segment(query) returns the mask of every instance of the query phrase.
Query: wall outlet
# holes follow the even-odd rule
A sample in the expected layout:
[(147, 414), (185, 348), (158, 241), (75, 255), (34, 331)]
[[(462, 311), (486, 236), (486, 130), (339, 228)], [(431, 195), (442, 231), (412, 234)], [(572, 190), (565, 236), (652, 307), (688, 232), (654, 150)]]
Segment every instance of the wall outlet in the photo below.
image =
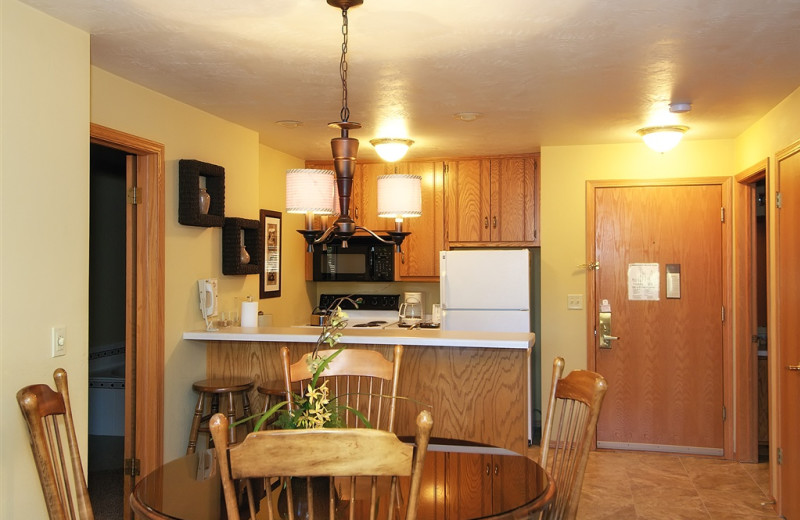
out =
[(66, 347), (66, 327), (53, 327), (51, 331), (51, 345), (52, 357), (64, 356)]
[(584, 305), (583, 302), (584, 294), (568, 294), (568, 309), (573, 310), (578, 310), (583, 309)]

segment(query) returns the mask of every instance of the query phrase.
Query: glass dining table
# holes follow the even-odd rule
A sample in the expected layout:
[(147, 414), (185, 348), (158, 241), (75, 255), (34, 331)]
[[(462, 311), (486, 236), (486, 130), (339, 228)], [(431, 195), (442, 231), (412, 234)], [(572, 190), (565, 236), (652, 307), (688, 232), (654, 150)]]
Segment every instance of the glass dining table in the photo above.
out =
[[(431, 439), (423, 474), (417, 519), (434, 518), (455, 520), (478, 519), (516, 519), (539, 518), (540, 513), (555, 497), (555, 487), (545, 470), (533, 460), (505, 449), (459, 441)], [(137, 518), (193, 520), (226, 520), (226, 515), (217, 468), (212, 449), (184, 456), (163, 465), (140, 480), (131, 495), (130, 501)], [(263, 498), (262, 507), (256, 518), (268, 518), (265, 509), (267, 500)]]

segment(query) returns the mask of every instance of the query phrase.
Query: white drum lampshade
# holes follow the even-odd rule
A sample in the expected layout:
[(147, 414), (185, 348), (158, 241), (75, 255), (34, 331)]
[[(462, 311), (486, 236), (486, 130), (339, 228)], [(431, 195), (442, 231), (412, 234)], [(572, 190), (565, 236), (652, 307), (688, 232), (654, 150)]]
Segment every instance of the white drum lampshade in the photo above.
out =
[(286, 173), (286, 213), (293, 213), (332, 214), (334, 209), (334, 172), (330, 170), (310, 169), (289, 169)]
[(421, 205), (421, 176), (417, 175), (394, 174), (378, 176), (377, 181), (378, 203), (378, 217), (395, 218), (399, 223), (404, 218), (421, 216), (422, 212)]

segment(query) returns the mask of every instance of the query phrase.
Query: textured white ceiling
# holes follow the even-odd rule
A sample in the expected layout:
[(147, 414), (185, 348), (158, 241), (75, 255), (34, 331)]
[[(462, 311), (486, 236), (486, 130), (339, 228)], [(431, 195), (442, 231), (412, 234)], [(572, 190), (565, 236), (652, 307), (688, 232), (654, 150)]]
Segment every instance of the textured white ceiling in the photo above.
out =
[[(734, 138), (800, 85), (800, 0), (667, 0), (498, 0), (368, 0), (349, 11), (349, 118), (364, 125), (350, 134), (361, 141), (360, 158), (375, 158), (369, 139), (377, 137), (410, 137), (416, 141), (408, 158), (533, 151), (544, 145), (625, 143), (637, 140), (636, 129), (654, 124), (679, 123), (691, 127), (685, 139)], [(299, 158), (330, 158), (329, 140), (338, 134), (326, 124), (340, 119), (341, 97), (339, 66), (342, 39), (340, 11), (321, 0), (25, 0), (21, 1), (91, 33), (92, 64), (163, 94), (258, 131), (262, 142)], [(670, 101), (691, 102), (694, 109), (686, 114), (669, 114)], [(483, 113), (482, 118), (468, 124), (452, 117), (462, 111)], [(303, 121), (299, 128), (287, 129), (274, 123), (284, 119)]]

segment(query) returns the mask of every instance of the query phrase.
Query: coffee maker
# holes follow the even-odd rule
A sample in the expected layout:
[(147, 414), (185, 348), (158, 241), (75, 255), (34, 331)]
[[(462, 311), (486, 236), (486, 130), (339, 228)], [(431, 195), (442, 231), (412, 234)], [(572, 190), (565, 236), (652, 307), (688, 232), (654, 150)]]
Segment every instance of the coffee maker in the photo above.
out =
[(422, 292), (403, 292), (402, 301), (399, 308), (398, 325), (402, 327), (409, 327), (417, 325), (421, 323), (424, 315), (424, 301)]

